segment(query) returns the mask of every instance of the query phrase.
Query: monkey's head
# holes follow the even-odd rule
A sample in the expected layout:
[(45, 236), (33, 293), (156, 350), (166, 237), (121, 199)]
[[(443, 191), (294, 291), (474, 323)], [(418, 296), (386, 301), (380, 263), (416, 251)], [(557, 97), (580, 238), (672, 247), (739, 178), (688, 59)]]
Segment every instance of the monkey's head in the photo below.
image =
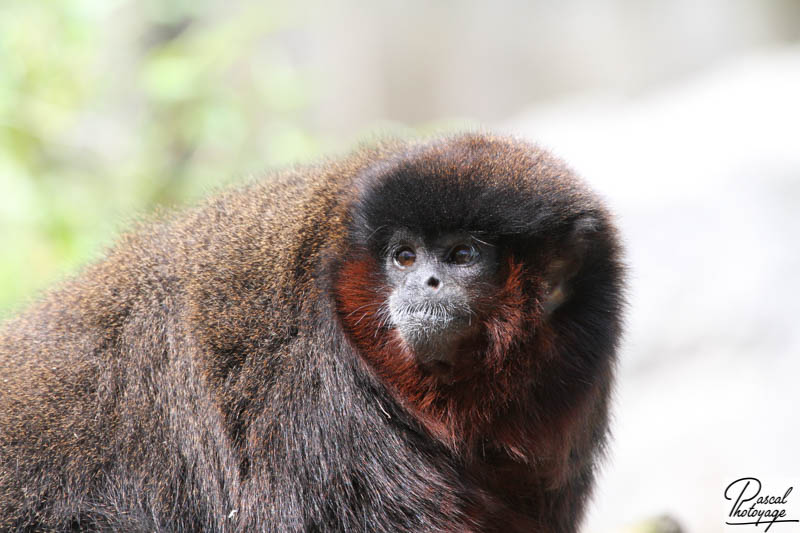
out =
[(470, 135), (391, 150), (361, 170), (354, 184), (360, 196), (348, 206), (348, 255), (341, 261), (335, 283), (338, 310), (344, 328), (362, 358), (402, 403), (444, 425), (469, 417), (473, 426), (494, 417), (482, 404), (497, 412), (515, 408), (530, 409), (533, 397), (551, 387), (577, 391), (608, 373), (619, 331), (621, 271), (615, 234), (603, 205), (562, 162), (532, 145), (503, 138)]
[(498, 263), (496, 246), (482, 239), (464, 232), (448, 232), (426, 236), (401, 227), (392, 234), (384, 249), (382, 269), (389, 292), (381, 312), (385, 314), (386, 326), (393, 329), (397, 339), (401, 341), (425, 369), (445, 380), (452, 379), (459, 365), (469, 365), (469, 357), (480, 342), (481, 328), (478, 310), (485, 295), (496, 291)]

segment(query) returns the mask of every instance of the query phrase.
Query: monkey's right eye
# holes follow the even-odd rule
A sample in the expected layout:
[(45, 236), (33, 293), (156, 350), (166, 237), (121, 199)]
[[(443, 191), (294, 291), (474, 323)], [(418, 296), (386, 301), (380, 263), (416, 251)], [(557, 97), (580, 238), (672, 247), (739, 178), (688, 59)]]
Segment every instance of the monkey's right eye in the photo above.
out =
[(397, 266), (404, 268), (412, 266), (416, 259), (416, 255), (413, 249), (409, 247), (405, 246), (396, 250), (394, 254), (394, 261)]

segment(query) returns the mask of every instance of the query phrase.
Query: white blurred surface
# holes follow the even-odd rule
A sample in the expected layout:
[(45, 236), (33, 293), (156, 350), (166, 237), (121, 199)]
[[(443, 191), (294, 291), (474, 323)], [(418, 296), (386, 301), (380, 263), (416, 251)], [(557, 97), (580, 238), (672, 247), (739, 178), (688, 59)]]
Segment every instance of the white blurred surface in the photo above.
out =
[(800, 482), (800, 418), (797, 413), (800, 366), (800, 146), (800, 47), (771, 50), (734, 60), (688, 79), (623, 102), (591, 94), (540, 106), (502, 125), (503, 130), (535, 140), (567, 160), (608, 202), (617, 215), (627, 249), (630, 278), (628, 325), (618, 376), (611, 449), (585, 530), (600, 533), (652, 515), (669, 512), (690, 531), (720, 531), (724, 521), (723, 490), (735, 478), (753, 474), (768, 483), (770, 474), (779, 473)]

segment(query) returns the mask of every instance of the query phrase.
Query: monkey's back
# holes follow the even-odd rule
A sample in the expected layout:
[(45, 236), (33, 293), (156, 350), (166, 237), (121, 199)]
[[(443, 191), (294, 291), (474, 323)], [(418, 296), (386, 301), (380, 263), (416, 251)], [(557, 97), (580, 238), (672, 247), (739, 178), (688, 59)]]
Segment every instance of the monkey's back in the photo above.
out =
[[(309, 174), (289, 173), (227, 193), (178, 217), (147, 224), (128, 234), (103, 259), (53, 291), (19, 317), (3, 325), (0, 336), (0, 530), (34, 525), (48, 529), (165, 527), (149, 514), (154, 507), (176, 511), (176, 529), (225, 526), (220, 517), (210, 516), (212, 510), (237, 508), (228, 502), (236, 493), (241, 465), (224, 426), (226, 414), (235, 408), (225, 403), (227, 387), (247, 386), (230, 373), (241, 365), (240, 353), (255, 344), (273, 359), (268, 362), (277, 373), (289, 351), (279, 348), (294, 333), (289, 315), (299, 311), (291, 295), (309, 280), (293, 279), (292, 256), (312, 251), (302, 246), (309, 218), (298, 211), (309, 204)], [(199, 509), (180, 517), (181, 503), (168, 501), (183, 492), (195, 494)]]

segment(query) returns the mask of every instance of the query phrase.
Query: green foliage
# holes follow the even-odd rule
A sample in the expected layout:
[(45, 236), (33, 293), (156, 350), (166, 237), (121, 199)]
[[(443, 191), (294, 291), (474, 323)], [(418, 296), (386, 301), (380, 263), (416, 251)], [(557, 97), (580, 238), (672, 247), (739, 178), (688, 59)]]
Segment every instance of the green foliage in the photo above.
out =
[(224, 4), (193, 0), (135, 2), (131, 0), (6, 1), (0, 7), (0, 315), (7, 314), (35, 292), (90, 259), (134, 213), (145, 213), (160, 204), (173, 205), (190, 201), (222, 183), (240, 178), (265, 168), (307, 158), (318, 151), (319, 143), (302, 123), (311, 99), (309, 76), (293, 61), (290, 34), (301, 18), (286, 6), (270, 3)]

